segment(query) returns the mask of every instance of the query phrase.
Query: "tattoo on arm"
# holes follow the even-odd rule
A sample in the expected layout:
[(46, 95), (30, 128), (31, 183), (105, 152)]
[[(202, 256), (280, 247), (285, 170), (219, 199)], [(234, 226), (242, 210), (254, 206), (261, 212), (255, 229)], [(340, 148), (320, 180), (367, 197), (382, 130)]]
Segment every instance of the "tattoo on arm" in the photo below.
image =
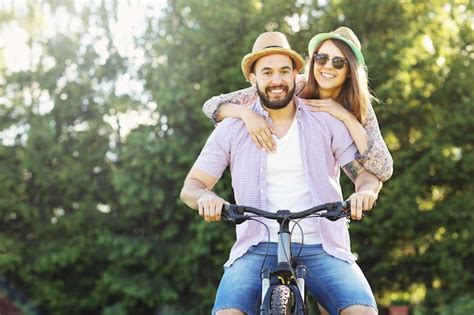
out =
[(343, 166), (342, 168), (346, 174), (351, 180), (351, 181), (355, 183), (355, 181), (358, 175), (365, 170), (361, 163), (355, 160), (353, 160), (353, 161)]

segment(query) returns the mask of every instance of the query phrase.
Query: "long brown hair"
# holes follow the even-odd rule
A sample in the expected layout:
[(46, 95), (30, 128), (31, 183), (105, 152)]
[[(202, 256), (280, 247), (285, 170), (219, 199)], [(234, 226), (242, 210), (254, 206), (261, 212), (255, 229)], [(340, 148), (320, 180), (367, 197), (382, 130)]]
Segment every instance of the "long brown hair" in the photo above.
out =
[[(340, 93), (335, 101), (339, 102), (357, 118), (359, 122), (363, 123), (367, 117), (368, 107), (371, 101), (371, 100), (378, 101), (371, 93), (368, 85), (367, 70), (365, 66), (358, 63), (354, 54), (347, 44), (337, 39), (327, 39), (332, 41), (341, 51), (348, 62), (349, 67), (348, 76), (344, 82)], [(307, 78), (305, 86), (302, 91), (297, 95), (301, 98), (312, 99), (319, 99), (319, 86), (314, 75), (314, 53), (313, 53), (309, 61), (307, 72)], [(317, 52), (325, 41), (323, 41), (315, 48), (315, 52)]]

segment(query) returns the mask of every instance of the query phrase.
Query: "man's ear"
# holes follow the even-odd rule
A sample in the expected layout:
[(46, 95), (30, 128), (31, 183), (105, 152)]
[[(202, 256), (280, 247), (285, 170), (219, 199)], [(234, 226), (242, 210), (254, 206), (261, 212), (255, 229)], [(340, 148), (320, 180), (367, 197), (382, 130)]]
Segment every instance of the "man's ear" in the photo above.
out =
[(252, 85), (253, 86), (255, 87), (256, 85), (256, 77), (254, 73), (252, 71), (249, 75), (249, 80), (248, 80)]

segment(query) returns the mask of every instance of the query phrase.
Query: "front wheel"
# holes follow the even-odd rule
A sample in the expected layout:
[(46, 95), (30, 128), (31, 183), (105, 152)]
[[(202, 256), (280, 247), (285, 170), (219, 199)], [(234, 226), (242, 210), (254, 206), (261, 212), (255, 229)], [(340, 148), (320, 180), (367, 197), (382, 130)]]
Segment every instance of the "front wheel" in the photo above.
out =
[(270, 306), (270, 315), (291, 315), (292, 293), (291, 289), (287, 286), (283, 285), (279, 285), (273, 289), (271, 297)]

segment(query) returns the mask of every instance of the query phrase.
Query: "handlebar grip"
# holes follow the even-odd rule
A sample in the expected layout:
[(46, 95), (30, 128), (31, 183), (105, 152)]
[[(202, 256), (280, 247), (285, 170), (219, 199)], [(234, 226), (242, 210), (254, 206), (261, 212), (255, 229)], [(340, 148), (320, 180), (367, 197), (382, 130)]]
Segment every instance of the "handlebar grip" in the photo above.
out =
[(248, 218), (243, 215), (243, 208), (240, 206), (229, 204), (224, 204), (222, 207), (221, 217), (221, 221), (225, 221), (230, 222), (237, 224), (239, 224), (247, 220), (247, 219)]
[(327, 212), (325, 212), (322, 216), (329, 220), (334, 221), (338, 220), (338, 219), (346, 217), (347, 218), (350, 214), (350, 202), (351, 201), (347, 200), (345, 201), (341, 201), (333, 203), (328, 203), (327, 206)]
[(232, 219), (230, 213), (230, 206), (229, 204), (225, 204), (222, 206), (221, 217), (221, 221), (232, 221)]
[[(342, 208), (347, 214), (347, 218), (350, 218), (350, 208), (351, 204), (350, 200), (346, 200), (342, 202)], [(365, 215), (363, 211), (362, 216), (363, 218)]]
[(347, 200), (342, 201), (342, 208), (346, 210), (348, 210), (350, 207), (351, 203), (349, 199)]

